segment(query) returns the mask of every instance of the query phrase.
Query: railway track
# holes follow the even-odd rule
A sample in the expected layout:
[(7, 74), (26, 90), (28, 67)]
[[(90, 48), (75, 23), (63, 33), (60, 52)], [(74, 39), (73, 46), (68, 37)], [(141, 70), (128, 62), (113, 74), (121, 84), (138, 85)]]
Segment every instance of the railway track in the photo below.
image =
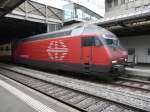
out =
[(107, 112), (124, 112), (145, 111), (149, 112), (150, 110), (150, 100), (149, 93), (147, 93), (141, 94), (142, 91), (137, 90), (136, 92), (131, 89), (127, 88), (126, 91), (124, 88), (122, 91), (122, 86), (118, 87), (113, 85), (105, 84), (99, 84), (91, 83), (74, 79), (64, 77), (50, 74), (33, 70), (21, 67), (14, 66), (10, 65), (2, 64), (0, 66), (0, 74), (2, 74), (25, 85), (30, 87), (43, 93), (47, 95), (72, 106), (82, 111), (97, 112), (102, 112), (100, 111)]
[(0, 67), (0, 74), (4, 74), (3, 75), (8, 77), (29, 87), (33, 89), (37, 90), (43, 93), (60, 101), (64, 103), (68, 104), (81, 111), (94, 112), (108, 112), (106, 111), (113, 112), (122, 112), (120, 111), (129, 112), (135, 112), (131, 109), (126, 107), (122, 105), (121, 105), (111, 102), (110, 101), (95, 97), (96, 96), (89, 95), (85, 93), (83, 93), (69, 89), (53, 84), (37, 79), (30, 77), (22, 75), (19, 73), (13, 72), (5, 69), (1, 69)]
[(110, 83), (112, 84), (120, 86), (127, 87), (131, 88), (136, 91), (137, 90), (141, 90), (141, 91), (150, 93), (150, 81), (138, 80), (139, 79), (127, 78), (122, 77), (118, 78), (118, 81), (112, 82)]

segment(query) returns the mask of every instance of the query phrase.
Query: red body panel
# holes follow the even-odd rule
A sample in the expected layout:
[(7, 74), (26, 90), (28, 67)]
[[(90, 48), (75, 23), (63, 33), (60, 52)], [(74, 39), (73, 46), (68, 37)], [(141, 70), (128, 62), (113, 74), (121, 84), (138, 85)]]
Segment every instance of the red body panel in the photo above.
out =
[(97, 65), (101, 64), (102, 65), (110, 65), (111, 64), (110, 55), (105, 46), (93, 46), (92, 49), (92, 63), (96, 64)]
[(62, 62), (80, 64), (85, 64), (104, 65), (110, 65), (110, 57), (109, 53), (106, 49), (105, 46), (100, 46), (82, 47), (81, 44), (81, 38), (84, 38), (80, 36), (76, 36), (78, 37), (68, 37), (56, 38), (52, 38), (36, 40), (21, 42), (17, 45), (16, 50), (15, 57), (28, 59), (33, 60), (45, 61), (54, 62)]
[(76, 63), (80, 63), (81, 51), (81, 45), (79, 44), (80, 42), (80, 38), (78, 37), (72, 38), (64, 37), (62, 38), (51, 38), (38, 40), (32, 41), (22, 42), (17, 45), (18, 46), (16, 50), (17, 57), (19, 57), (33, 60), (50, 61), (54, 62), (56, 61)]

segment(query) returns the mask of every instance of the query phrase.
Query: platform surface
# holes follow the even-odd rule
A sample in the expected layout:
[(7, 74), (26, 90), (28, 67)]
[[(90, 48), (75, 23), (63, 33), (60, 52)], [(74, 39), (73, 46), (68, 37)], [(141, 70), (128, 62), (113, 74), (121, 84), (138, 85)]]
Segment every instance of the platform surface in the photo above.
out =
[(4, 77), (1, 74), (0, 77), (0, 112), (80, 112), (68, 106), (53, 99), (27, 87), (9, 79)]
[(126, 73), (130, 75), (133, 75), (146, 77), (150, 77), (150, 66), (136, 66), (132, 67), (126, 67)]
[(35, 110), (29, 106), (27, 105), (19, 99), (12, 94), (2, 87), (0, 85), (0, 99), (1, 97), (0, 102), (0, 112), (35, 112)]

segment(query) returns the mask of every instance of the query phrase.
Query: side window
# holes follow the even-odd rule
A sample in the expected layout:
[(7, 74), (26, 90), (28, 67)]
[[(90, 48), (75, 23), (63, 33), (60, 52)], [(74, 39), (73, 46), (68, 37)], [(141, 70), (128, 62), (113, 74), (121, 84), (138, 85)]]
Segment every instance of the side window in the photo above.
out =
[(148, 48), (148, 56), (150, 56), (150, 48)]
[(95, 46), (103, 45), (102, 44), (102, 43), (100, 39), (99, 38), (95, 38)]
[(83, 37), (82, 36), (81, 41), (82, 46), (93, 46), (95, 44), (94, 39), (96, 38), (90, 37)]
[(135, 48), (129, 48), (128, 51), (128, 55), (135, 55)]

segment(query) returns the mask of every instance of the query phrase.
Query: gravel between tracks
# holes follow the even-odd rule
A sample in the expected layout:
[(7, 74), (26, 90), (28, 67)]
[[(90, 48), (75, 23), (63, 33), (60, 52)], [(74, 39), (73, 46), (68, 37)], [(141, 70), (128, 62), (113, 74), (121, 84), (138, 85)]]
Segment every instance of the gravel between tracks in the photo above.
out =
[(52, 74), (38, 71), (29, 69), (22, 67), (14, 66), (3, 64), (1, 64), (0, 67), (7, 69), (13, 70), (13, 71), (21, 73), (25, 75), (26, 75), (44, 80), (45, 80), (52, 83), (63, 86), (69, 88), (79, 91), (83, 92), (96, 96), (96, 97), (105, 98), (112, 101), (121, 103), (125, 105), (128, 105), (132, 107), (138, 108), (145, 111), (150, 111), (150, 93), (142, 93), (142, 91), (136, 90), (138, 91), (133, 91), (133, 90), (128, 88), (124, 89), (121, 87), (115, 87), (111, 85), (106, 84), (98, 84), (80, 80), (76, 79), (69, 78)]

